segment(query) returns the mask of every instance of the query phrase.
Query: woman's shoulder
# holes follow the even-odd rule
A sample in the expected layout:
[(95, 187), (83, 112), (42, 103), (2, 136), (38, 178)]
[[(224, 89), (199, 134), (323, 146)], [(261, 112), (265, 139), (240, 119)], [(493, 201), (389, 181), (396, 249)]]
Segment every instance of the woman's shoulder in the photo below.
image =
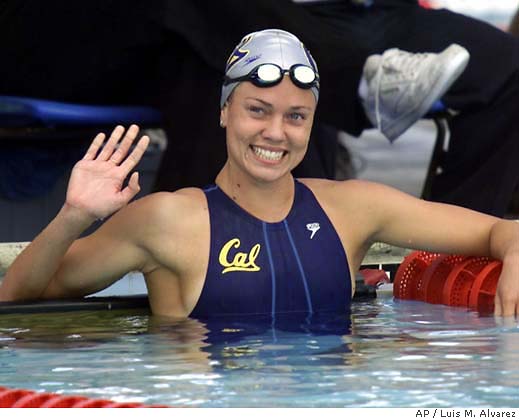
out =
[(184, 188), (173, 192), (165, 192), (167, 191), (153, 193), (143, 197), (131, 204), (136, 207), (135, 211), (142, 211), (158, 213), (176, 211), (201, 209), (207, 206), (204, 191), (198, 188)]
[(207, 215), (207, 202), (203, 190), (196, 188), (186, 188), (171, 192), (159, 192), (150, 194), (132, 202), (118, 213), (115, 218), (119, 221), (133, 229), (137, 226), (146, 226), (146, 230), (161, 231), (166, 231), (177, 230), (182, 227), (183, 228), (195, 227), (201, 224)]
[(322, 179), (301, 179), (300, 181), (310, 189), (322, 205), (331, 210), (339, 211), (344, 214), (348, 214), (353, 216), (364, 213), (368, 210), (373, 217), (373, 209), (379, 209), (382, 213), (389, 202), (402, 201), (407, 195), (393, 188), (386, 185), (365, 180), (352, 180), (338, 181)]
[(305, 185), (317, 195), (322, 194), (334, 194), (348, 195), (352, 194), (359, 195), (369, 194), (384, 187), (381, 185), (370, 181), (355, 179), (341, 181), (324, 179), (310, 178), (302, 178), (297, 180)]

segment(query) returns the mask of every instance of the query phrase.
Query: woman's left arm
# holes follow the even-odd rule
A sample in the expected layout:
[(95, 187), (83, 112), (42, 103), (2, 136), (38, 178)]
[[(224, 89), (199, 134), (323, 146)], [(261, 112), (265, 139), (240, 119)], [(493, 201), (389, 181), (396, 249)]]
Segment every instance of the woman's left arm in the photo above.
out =
[(519, 222), (502, 219), (460, 207), (421, 200), (387, 186), (366, 182), (357, 182), (347, 187), (356, 191), (348, 197), (354, 197), (356, 205), (363, 210), (364, 222), (369, 225), (371, 241), (379, 241), (402, 247), (437, 252), (475, 256), (487, 256), (501, 260), (503, 267), (496, 292), (495, 313), (500, 316), (519, 316)]

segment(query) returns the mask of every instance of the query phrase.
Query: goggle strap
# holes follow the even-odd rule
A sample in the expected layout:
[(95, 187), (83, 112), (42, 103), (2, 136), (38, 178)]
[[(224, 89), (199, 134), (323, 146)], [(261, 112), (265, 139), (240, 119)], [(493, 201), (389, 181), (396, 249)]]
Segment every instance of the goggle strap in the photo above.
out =
[[(278, 84), (282, 79), (284, 74), (288, 72), (293, 83), (297, 86), (303, 89), (309, 89), (313, 87), (319, 88), (319, 79), (317, 74), (313, 68), (309, 66), (305, 66), (314, 73), (314, 80), (310, 82), (303, 82), (297, 79), (295, 75), (295, 70), (302, 65), (293, 65), (289, 70), (284, 70), (276, 64), (264, 63), (254, 68), (246, 75), (234, 78), (224, 77), (224, 85), (226, 85), (237, 82), (248, 81), (259, 87), (269, 87)], [(273, 80), (266, 81), (258, 76), (258, 69), (264, 65), (273, 65), (280, 69), (279, 76)]]

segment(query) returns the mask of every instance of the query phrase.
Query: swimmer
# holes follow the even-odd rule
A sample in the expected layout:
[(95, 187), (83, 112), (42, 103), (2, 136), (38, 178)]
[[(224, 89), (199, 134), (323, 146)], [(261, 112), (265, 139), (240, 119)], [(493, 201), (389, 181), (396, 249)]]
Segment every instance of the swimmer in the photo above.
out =
[[(226, 130), (227, 160), (212, 186), (157, 193), (129, 203), (139, 190), (138, 173), (132, 173), (126, 186), (124, 182), (144, 153), (149, 140), (145, 135), (137, 141), (138, 127), (116, 127), (103, 148), (104, 134), (96, 136), (84, 157), (72, 170), (65, 203), (55, 218), (18, 257), (10, 267), (0, 288), (0, 300), (49, 299), (84, 296), (104, 289), (130, 271), (141, 271), (145, 277), (151, 309), (156, 314), (177, 317), (207, 317), (218, 315), (276, 314), (299, 311), (310, 314), (328, 311), (348, 312), (353, 291), (355, 274), (371, 244), (378, 241), (409, 248), (440, 252), (490, 256), (504, 261), (496, 295), (495, 315), (514, 316), (519, 313), (519, 224), (455, 206), (423, 201), (386, 186), (358, 180), (334, 181), (319, 179), (294, 179), (291, 172), (301, 161), (306, 152), (319, 95), (320, 80), (317, 66), (309, 52), (295, 36), (282, 30), (265, 30), (250, 34), (242, 39), (229, 58), (222, 87), (220, 126)], [(96, 219), (106, 219), (105, 223), (92, 235), (79, 237)]]

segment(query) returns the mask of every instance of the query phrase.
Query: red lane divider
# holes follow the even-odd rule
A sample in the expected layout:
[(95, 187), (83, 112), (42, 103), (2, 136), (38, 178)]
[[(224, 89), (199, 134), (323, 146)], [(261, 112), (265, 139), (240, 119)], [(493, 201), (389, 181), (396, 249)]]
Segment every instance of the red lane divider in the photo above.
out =
[(427, 268), (440, 254), (435, 253), (435, 254), (422, 251), (414, 251), (406, 257), (400, 265), (395, 276), (393, 289), (395, 297), (408, 300), (419, 300), (419, 289), (421, 289), (421, 283), (424, 272)]
[(438, 304), (442, 303), (443, 299), (443, 290), (449, 274), (454, 267), (466, 260), (466, 257), (455, 255), (448, 255), (442, 254), (433, 260), (425, 270), (423, 274), (419, 296), (420, 299), (429, 303)]
[(146, 405), (139, 403), (118, 403), (113, 401), (101, 399), (92, 399), (87, 397), (79, 396), (62, 395), (50, 393), (40, 393), (33, 391), (21, 389), (11, 389), (0, 386), (0, 408), (166, 408), (169, 406), (161, 405)]
[(492, 261), (478, 274), (474, 281), (474, 284), (469, 296), (469, 307), (475, 309), (483, 307), (493, 308), (495, 295), (498, 281), (502, 268), (502, 262), (498, 261)]
[(432, 253), (421, 251), (414, 251), (407, 256), (397, 270), (394, 282), (394, 296), (399, 299), (410, 300), (418, 300), (432, 303), (466, 307), (483, 312), (492, 312), (494, 307), (494, 299), (498, 280), (502, 267), (502, 262), (485, 257), (470, 257)]

